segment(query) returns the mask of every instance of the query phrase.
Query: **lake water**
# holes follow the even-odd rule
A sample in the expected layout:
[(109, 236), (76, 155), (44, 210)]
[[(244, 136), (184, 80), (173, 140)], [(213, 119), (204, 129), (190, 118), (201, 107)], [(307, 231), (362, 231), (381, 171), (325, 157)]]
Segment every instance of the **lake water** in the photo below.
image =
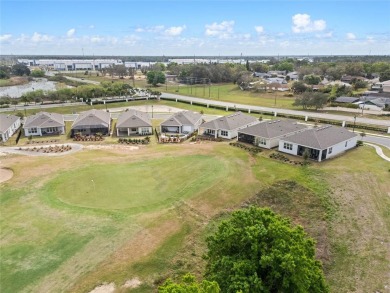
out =
[(21, 97), (24, 93), (35, 90), (40, 90), (49, 91), (54, 90), (56, 89), (55, 82), (49, 81), (45, 78), (38, 78), (40, 79), (35, 79), (35, 80), (23, 85), (0, 87), (0, 97), (3, 96), (9, 96), (12, 98), (17, 98)]

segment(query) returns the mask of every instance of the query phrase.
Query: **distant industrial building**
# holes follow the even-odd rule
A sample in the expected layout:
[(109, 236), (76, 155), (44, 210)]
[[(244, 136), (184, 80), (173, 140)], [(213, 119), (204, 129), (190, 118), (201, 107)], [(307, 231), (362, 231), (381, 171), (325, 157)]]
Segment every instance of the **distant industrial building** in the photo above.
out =
[(28, 66), (36, 66), (58, 71), (64, 71), (87, 70), (100, 70), (108, 67), (112, 65), (123, 65), (122, 60), (114, 59), (18, 59), (18, 63), (24, 64)]

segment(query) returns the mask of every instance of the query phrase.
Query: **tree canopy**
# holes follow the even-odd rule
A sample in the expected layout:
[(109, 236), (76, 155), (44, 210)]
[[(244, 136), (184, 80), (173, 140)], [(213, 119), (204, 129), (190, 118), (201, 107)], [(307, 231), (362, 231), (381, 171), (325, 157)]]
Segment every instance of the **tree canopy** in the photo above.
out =
[(30, 75), (30, 70), (26, 65), (22, 64), (16, 64), (12, 66), (11, 71), (12, 74), (17, 76)]
[(160, 71), (149, 71), (147, 74), (147, 83), (152, 85), (155, 86), (160, 83), (161, 84), (165, 83), (166, 78), (164, 73)]
[(164, 284), (158, 288), (158, 293), (217, 293), (221, 292), (219, 287), (216, 282), (212, 282), (205, 280), (199, 283), (196, 281), (194, 276), (190, 274), (186, 274), (182, 279), (182, 283), (175, 283), (170, 279), (166, 280)]
[(311, 108), (315, 108), (317, 110), (324, 107), (323, 106), (328, 102), (328, 95), (320, 92), (306, 92), (302, 94), (302, 96), (296, 98), (293, 104), (295, 106), (302, 106), (303, 109)]
[(208, 263), (206, 273), (207, 279), (218, 282), (222, 292), (233, 293), (240, 292), (244, 293), (255, 292), (315, 292), (328, 292), (328, 288), (325, 282), (321, 264), (315, 257), (315, 243), (304, 231), (301, 226), (292, 226), (289, 220), (273, 213), (270, 209), (251, 207), (234, 212), (229, 219), (222, 222), (219, 226), (215, 234), (207, 238), (208, 251), (207, 256)]

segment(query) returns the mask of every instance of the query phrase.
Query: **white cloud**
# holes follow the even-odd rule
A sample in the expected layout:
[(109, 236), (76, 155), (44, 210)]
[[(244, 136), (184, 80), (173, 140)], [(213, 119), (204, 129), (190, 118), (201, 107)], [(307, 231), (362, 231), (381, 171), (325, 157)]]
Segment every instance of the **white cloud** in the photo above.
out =
[(140, 27), (136, 28), (135, 31), (136, 32), (140, 33), (141, 32), (155, 33), (163, 31), (165, 27), (164, 25), (155, 25), (157, 26)]
[(332, 38), (333, 36), (333, 32), (331, 31), (326, 33), (320, 34), (319, 34), (314, 35), (318, 38)]
[(89, 25), (89, 29), (94, 29), (95, 27), (93, 24), (91, 25)]
[(73, 28), (71, 29), (69, 29), (66, 34), (68, 38), (69, 37), (72, 37), (75, 33), (76, 30)]
[(325, 30), (326, 26), (326, 22), (323, 20), (316, 20), (312, 21), (310, 15), (306, 14), (295, 14), (292, 18), (293, 25), (291, 30), (295, 33), (301, 33), (308, 32), (321, 31)]
[(12, 37), (12, 35), (10, 34), (2, 34), (4, 35), (0, 35), (0, 41), (7, 41), (11, 39)]
[(177, 36), (181, 34), (186, 28), (186, 27), (184, 24), (183, 26), (179, 26), (173, 27), (175, 26), (166, 29), (164, 32), (165, 35), (172, 36)]
[(35, 31), (31, 38), (31, 41), (36, 43), (41, 42), (48, 42), (52, 40), (53, 38), (51, 36), (45, 35), (40, 34), (36, 32)]
[(218, 23), (214, 22), (214, 23), (207, 25), (205, 25), (206, 30), (205, 31), (205, 35), (208, 36), (213, 36), (221, 38), (229, 38), (233, 33), (233, 31), (234, 21), (224, 21), (220, 23)]
[(356, 38), (355, 34), (353, 33), (347, 33), (346, 36), (347, 39), (350, 40), (355, 40)]
[(255, 29), (258, 34), (259, 32), (259, 34), (264, 32), (264, 27), (262, 26), (255, 26)]
[(89, 37), (89, 40), (93, 43), (99, 43), (104, 41), (105, 40), (104, 37), (96, 36), (91, 36), (93, 37)]

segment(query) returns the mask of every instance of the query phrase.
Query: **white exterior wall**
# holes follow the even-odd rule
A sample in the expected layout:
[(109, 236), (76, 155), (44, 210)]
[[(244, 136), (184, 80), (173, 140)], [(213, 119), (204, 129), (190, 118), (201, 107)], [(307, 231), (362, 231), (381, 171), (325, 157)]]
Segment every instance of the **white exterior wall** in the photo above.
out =
[(138, 133), (142, 135), (142, 129), (146, 129), (147, 128), (149, 133), (152, 134), (152, 127), (139, 127), (138, 129)]
[[(333, 153), (329, 154), (329, 147), (328, 149), (326, 159), (333, 157), (350, 149), (355, 147), (358, 139), (357, 135), (356, 137), (350, 139), (339, 143), (333, 146), (332, 147), (332, 152)], [(345, 144), (347, 141), (347, 146), (345, 146)]]
[(21, 124), (21, 119), (19, 118), (3, 133), (1, 133), (2, 139), (3, 142), (7, 141), (16, 131), (19, 128)]
[(27, 137), (31, 135), (32, 136), (42, 136), (41, 129), (39, 128), (37, 128), (37, 132), (35, 133), (30, 133), (30, 129), (28, 128), (24, 128), (25, 136)]
[(193, 127), (189, 125), (183, 125), (182, 128), (182, 132), (187, 132), (192, 133), (193, 131)]
[[(236, 129), (236, 131), (231, 131), (220, 129), (217, 131), (217, 137), (219, 137), (227, 139), (231, 139), (235, 137), (237, 137), (238, 134)], [(227, 131), (227, 136), (222, 135), (221, 131)]]
[[(293, 155), (297, 155), (298, 151), (298, 145), (294, 143), (287, 142), (283, 140), (281, 140), (279, 141), (279, 145), (278, 149), (279, 151)], [(283, 147), (285, 142), (288, 143), (292, 144), (292, 150), (284, 149), (284, 147)]]

